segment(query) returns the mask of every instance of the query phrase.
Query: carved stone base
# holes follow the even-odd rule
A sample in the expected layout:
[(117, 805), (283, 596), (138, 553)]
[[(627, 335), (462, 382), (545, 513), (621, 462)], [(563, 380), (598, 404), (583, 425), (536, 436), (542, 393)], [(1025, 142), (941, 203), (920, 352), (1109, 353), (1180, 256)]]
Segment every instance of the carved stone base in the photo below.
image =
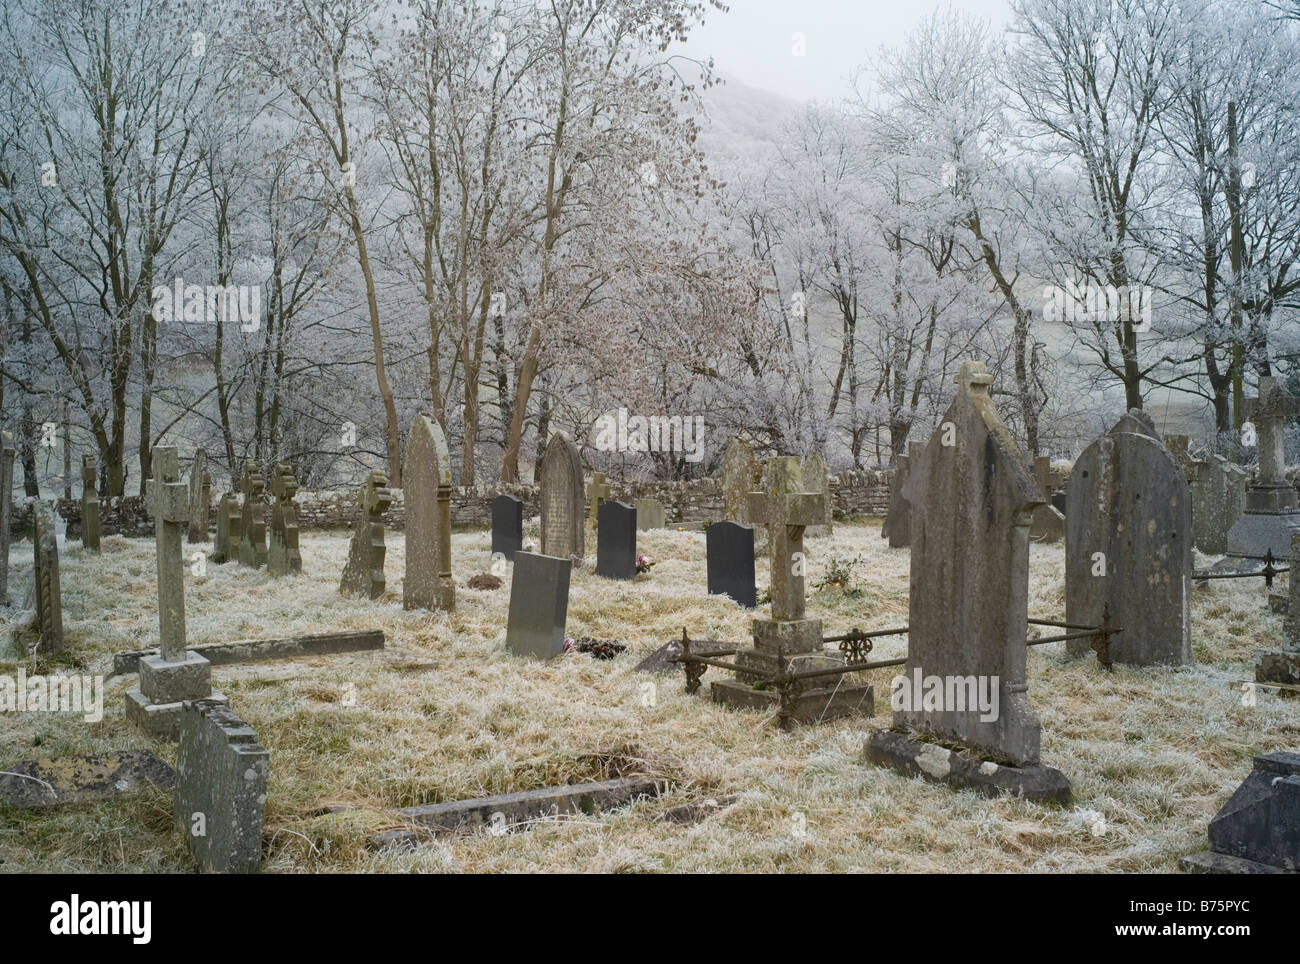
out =
[[(873, 686), (846, 682), (837, 687), (833, 684), (800, 692), (796, 698), (791, 721), (801, 723), (816, 723), (855, 715), (874, 716), (874, 691)], [(751, 684), (735, 680), (721, 680), (710, 683), (712, 702), (738, 709), (755, 709), (775, 714), (781, 711), (781, 699), (777, 689), (755, 689)]]
[[(175, 742), (179, 739), (179, 731), (184, 701), (164, 703), (153, 703), (137, 688), (126, 692), (125, 714), (128, 719), (153, 739)], [(213, 691), (203, 699), (227, 705), (228, 700), (223, 694)]]
[(910, 775), (919, 775), (930, 781), (947, 783), (955, 788), (975, 790), (989, 796), (1012, 795), (1039, 802), (1069, 803), (1071, 796), (1070, 782), (1059, 770), (1041, 765), (1018, 767), (998, 764), (916, 739), (908, 734), (892, 730), (874, 732), (863, 747), (866, 761)]

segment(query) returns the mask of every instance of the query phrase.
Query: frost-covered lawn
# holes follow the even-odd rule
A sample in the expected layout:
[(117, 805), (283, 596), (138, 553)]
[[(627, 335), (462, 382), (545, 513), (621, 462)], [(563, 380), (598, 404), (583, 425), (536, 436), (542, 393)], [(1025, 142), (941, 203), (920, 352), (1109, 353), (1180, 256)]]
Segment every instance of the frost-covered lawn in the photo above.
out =
[[(376, 603), (340, 597), (336, 589), (347, 551), (347, 533), (303, 533), (304, 576), (280, 580), (232, 564), (185, 576), (190, 643), (379, 627), (388, 635), (386, 652), (214, 668), (216, 685), (272, 752), (265, 869), (275, 871), (945, 871), (1175, 871), (1178, 856), (1204, 848), (1207, 821), (1247, 773), (1254, 753), (1300, 745), (1300, 703), (1262, 694), (1250, 708), (1229, 682), (1251, 678), (1254, 650), (1279, 645), (1282, 620), (1267, 611), (1262, 580), (1223, 580), (1193, 594), (1195, 665), (1182, 670), (1101, 670), (1092, 659), (1068, 660), (1060, 643), (1030, 649), (1030, 694), (1043, 722), (1043, 760), (1070, 777), (1076, 801), (1067, 809), (957, 792), (861, 764), (861, 744), (870, 729), (887, 725), (890, 669), (875, 672), (877, 716), (780, 733), (758, 713), (729, 711), (683, 692), (681, 676), (647, 677), (632, 670), (638, 661), (686, 625), (695, 639), (747, 640), (750, 615), (726, 600), (705, 596), (704, 534), (663, 530), (640, 534), (639, 548), (658, 564), (634, 583), (611, 583), (593, 575), (594, 556), (573, 578), (567, 633), (622, 641), (630, 650), (609, 663), (574, 653), (544, 664), (510, 656), (503, 648), (509, 585), (493, 592), (468, 589), (468, 577), (490, 568), (487, 532), (457, 533), (453, 539), (458, 604), (453, 614), (402, 611), (403, 536), (388, 533), (388, 594)], [(6, 811), (0, 824), (0, 871), (183, 871), (191, 868), (163, 792), (62, 811)], [(521, 833), (443, 838), (410, 851), (369, 852), (365, 833), (392, 824), (395, 808), (612, 776), (630, 768), (672, 778), (672, 795), (601, 817), (544, 821)], [(71, 656), (59, 666), (33, 659), (26, 669), (110, 673), (112, 652), (156, 643), (153, 541), (106, 537), (99, 558), (71, 543), (62, 554), (64, 618)], [(824, 619), (827, 633), (904, 624), (907, 615), (908, 551), (887, 549), (875, 520), (807, 541), (812, 586), (832, 559), (863, 558), (853, 573), (860, 595), (812, 591), (808, 613)], [(104, 721), (89, 725), (72, 715), (0, 713), (0, 765), (34, 757), (150, 745), (121, 716), (131, 677), (110, 680)], [(1063, 549), (1036, 545), (1032, 551), (1030, 615), (1063, 619)], [(678, 826), (655, 819), (668, 806), (732, 794), (739, 800), (695, 826)], [(20, 602), (31, 579), (31, 544), (20, 543), (11, 552), (11, 592)], [(878, 640), (874, 657), (902, 655), (905, 640)], [(642, 685), (654, 679), (656, 705), (644, 706)], [(348, 814), (320, 815), (332, 803), (354, 806)], [(766, 560), (760, 567), (760, 597), (767, 584)], [(175, 747), (156, 746), (172, 762)]]

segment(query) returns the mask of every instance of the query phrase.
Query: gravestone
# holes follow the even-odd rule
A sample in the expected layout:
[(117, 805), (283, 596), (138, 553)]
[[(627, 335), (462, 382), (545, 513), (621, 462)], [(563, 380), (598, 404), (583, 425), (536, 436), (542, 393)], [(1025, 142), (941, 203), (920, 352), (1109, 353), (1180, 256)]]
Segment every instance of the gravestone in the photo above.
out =
[(211, 663), (186, 647), (182, 529), (188, 526), (189, 493), (187, 484), (180, 481), (177, 451), (172, 445), (155, 447), (152, 456), (152, 478), (147, 481), (147, 498), (155, 529), (158, 607), (160, 632), (158, 655), (140, 658), (138, 687), (126, 693), (126, 716), (153, 738), (173, 740), (178, 736), (183, 701), (210, 699), (225, 703), (225, 697), (211, 690)]
[(638, 531), (663, 528), (665, 524), (665, 515), (663, 506), (654, 499), (638, 499), (634, 502), (636, 513)]
[(375, 600), (385, 592), (384, 564), (386, 553), (385, 535), (382, 515), (390, 508), (392, 497), (386, 472), (374, 469), (358, 493), (358, 513), (350, 543), (348, 558), (341, 579), (340, 592), (346, 594), (363, 595)]
[(541, 462), (539, 486), (540, 510), (540, 546), (542, 555), (572, 559), (580, 562), (585, 552), (585, 536), (583, 502), (583, 481), (580, 455), (575, 445), (562, 433), (556, 432), (549, 440)]
[(205, 450), (197, 449), (190, 469), (189, 480), (189, 516), (187, 542), (192, 543), (207, 542), (211, 493), (211, 477), (207, 468), (207, 458)]
[(756, 608), (755, 559), (754, 531), (752, 527), (731, 521), (712, 523), (706, 530), (707, 592), (711, 595), (726, 595), (738, 604), (749, 609)]
[(750, 445), (739, 437), (734, 437), (728, 442), (723, 461), (723, 491), (725, 518), (744, 524), (750, 523), (748, 496), (760, 482), (758, 465)]
[(1245, 511), (1246, 491), (1248, 474), (1244, 468), (1233, 463), (1221, 455), (1214, 455), (1211, 459), (1192, 462), (1188, 468), (1191, 489), (1193, 530), (1196, 547), (1208, 555), (1220, 555), (1226, 553), (1228, 546), (1228, 533)]
[(430, 415), (421, 412), (414, 419), (408, 438), (403, 473), (406, 548), (403, 599), (405, 609), (453, 610), (455, 602), (455, 587), (451, 570), (450, 477), (450, 459), (442, 429)]
[(911, 443), (908, 455), (900, 454), (895, 458), (895, 468), (891, 476), (889, 502), (886, 518), (882, 526), (881, 537), (887, 539), (890, 548), (902, 548), (910, 545), (910, 507), (903, 495), (903, 491), (912, 470), (914, 457), (920, 450), (917, 443)]
[(549, 659), (563, 652), (572, 561), (568, 558), (560, 558), (519, 551), (514, 560), (506, 637), (507, 649), (514, 654)]
[(833, 533), (832, 509), (833, 503), (829, 486), (829, 476), (825, 460), (820, 453), (814, 452), (804, 458), (801, 466), (803, 487), (806, 491), (825, 495), (825, 515), (822, 524), (807, 527), (805, 534), (809, 536), (824, 536)]
[(1126, 433), (1132, 433), (1146, 436), (1160, 442), (1163, 447), (1163, 439), (1157, 429), (1152, 418), (1145, 410), (1134, 408), (1128, 410), (1115, 424), (1109, 431), (1109, 434)]
[(1164, 442), (1166, 447), (1184, 473), (1190, 484), (1192, 480), (1193, 466), (1197, 464), (1197, 460), (1193, 459), (1190, 453), (1190, 437), (1183, 434), (1171, 434), (1165, 436)]
[(610, 489), (606, 481), (605, 473), (594, 473), (591, 482), (587, 488), (588, 506), (587, 522), (594, 527), (598, 522), (598, 511), (601, 503), (610, 498)]
[(1289, 555), (1291, 535), (1300, 530), (1300, 509), (1297, 505), (1297, 490), (1285, 477), (1284, 429), (1286, 421), (1300, 413), (1300, 400), (1285, 393), (1272, 376), (1261, 376), (1258, 397), (1246, 399), (1245, 414), (1254, 427), (1257, 439), (1259, 464), (1255, 481), (1247, 487), (1245, 512), (1230, 529), (1226, 554), (1237, 561), (1237, 569), (1260, 568), (1260, 560), (1269, 550), (1278, 561)]
[[(767, 686), (766, 679), (752, 670), (769, 673), (831, 668), (844, 664), (844, 656), (823, 649), (822, 620), (805, 618), (805, 558), (803, 541), (804, 527), (824, 521), (826, 494), (802, 491), (800, 459), (793, 457), (769, 459), (763, 480), (763, 490), (750, 493), (749, 516), (755, 523), (767, 526), (771, 565), (771, 619), (755, 619), (752, 625), (753, 647), (741, 648), (735, 656), (736, 678), (711, 682), (712, 701), (736, 708), (775, 710), (782, 704), (779, 692)], [(797, 683), (790, 719), (799, 722), (817, 722), (859, 713), (870, 715), (874, 712), (874, 689), (840, 677), (804, 680)]]
[(53, 506), (49, 502), (39, 501), (34, 506), (33, 522), (34, 582), (33, 592), (37, 617), (36, 625), (39, 636), (41, 652), (46, 655), (61, 653), (64, 648), (60, 570), (55, 514)]
[(1034, 477), (1043, 503), (1034, 507), (1030, 529), (1030, 538), (1032, 542), (1053, 543), (1058, 542), (1065, 537), (1065, 521), (1064, 514), (1050, 503), (1051, 493), (1051, 476), (1050, 457), (1041, 456), (1034, 458)]
[(620, 501), (607, 501), (601, 503), (598, 516), (596, 574), (606, 578), (625, 580), (633, 579), (636, 574), (636, 551), (637, 509)]
[(100, 503), (96, 485), (96, 476), (97, 468), (95, 455), (82, 455), (82, 493), (81, 497), (82, 519), (82, 538), (83, 548), (100, 552), (101, 525), (100, 520)]
[(219, 501), (216, 540), (211, 560), (216, 563), (225, 563), (229, 561), (238, 561), (240, 556), (242, 520), (241, 510), (237, 496), (232, 492), (223, 495)]
[(1067, 499), (1065, 491), (1055, 491), (1051, 493), (1050, 504), (1060, 512), (1064, 516), (1067, 504)]
[(8, 582), (8, 563), (10, 539), (10, 526), (13, 478), (13, 469), (16, 452), (8, 433), (2, 433), (0, 437), (0, 605), (9, 605)]
[[(1076, 460), (1067, 492), (1066, 587), (1066, 623), (1096, 627), (1108, 611), (1111, 624), (1123, 630), (1110, 639), (1110, 656), (1115, 662), (1137, 665), (1183, 665), (1191, 662), (1190, 623), (1190, 585), (1193, 562), (1190, 491), (1181, 468), (1160, 441), (1149, 435), (1114, 430), (1092, 443)], [(1067, 640), (1067, 650), (1072, 656), (1090, 652), (1090, 639)], [(1128, 425), (1123, 419), (1115, 429)]]
[(496, 497), (492, 504), (491, 552), (494, 557), (499, 554), (507, 560), (513, 560), (515, 554), (523, 547), (523, 502), (519, 498), (503, 494)]
[(1247, 874), (1300, 872), (1300, 752), (1276, 751), (1255, 756), (1253, 770), (1209, 823), (1208, 834), (1211, 850), (1182, 858), (1183, 869), (1197, 872)]
[(296, 517), (296, 508), (292, 500), (298, 488), (291, 466), (285, 463), (276, 463), (272, 471), (271, 489), (274, 499), (272, 511), (270, 542), (267, 559), (268, 569), (271, 575), (278, 576), (301, 573), (302, 565), (299, 544), (299, 529)]
[(242, 501), (238, 560), (243, 565), (256, 568), (266, 565), (268, 552), (266, 544), (265, 482), (255, 462), (247, 461), (241, 484)]
[(1292, 685), (1300, 685), (1300, 532), (1292, 535), (1289, 561), (1288, 590), (1286, 614), (1283, 626), (1283, 645), (1280, 651), (1261, 651), (1258, 655), (1255, 678), (1257, 682)]
[(209, 700), (186, 701), (180, 718), (173, 814), (187, 847), (202, 873), (252, 873), (260, 866), (269, 770), (269, 752), (259, 744), (256, 733), (221, 702)]
[[(990, 794), (1013, 793), (1032, 799), (1068, 800), (1069, 783), (1060, 772), (1040, 764), (1040, 722), (1028, 698), (1026, 677), (1029, 526), (1033, 507), (1041, 502), (1039, 490), (1015, 441), (995, 409), (989, 392), (993, 377), (981, 362), (961, 364), (958, 392), (919, 459), (914, 461), (904, 495), (912, 507), (908, 657), (903, 675), (894, 679), (892, 731), (877, 732), (868, 740), (864, 755), (872, 762)], [(989, 697), (985, 706), (980, 706), (970, 684)], [(955, 752), (954, 744), (974, 752)]]

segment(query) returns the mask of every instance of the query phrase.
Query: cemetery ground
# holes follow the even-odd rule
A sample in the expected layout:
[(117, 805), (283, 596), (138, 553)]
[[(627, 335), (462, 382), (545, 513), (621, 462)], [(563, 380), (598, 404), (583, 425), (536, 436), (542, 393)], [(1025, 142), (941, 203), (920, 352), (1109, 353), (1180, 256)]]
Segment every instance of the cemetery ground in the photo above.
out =
[[(705, 534), (669, 528), (638, 533), (638, 548), (657, 564), (632, 582), (613, 582), (594, 575), (594, 550), (573, 574), (566, 635), (624, 642), (628, 651), (607, 662), (573, 651), (546, 663), (509, 655), (504, 647), (510, 567), (499, 590), (471, 590), (468, 578), (490, 568), (488, 530), (458, 531), (452, 536), (457, 606), (452, 613), (402, 610), (403, 534), (388, 532), (387, 592), (375, 602), (338, 595), (349, 532), (302, 532), (303, 574), (276, 579), (263, 570), (208, 562), (203, 576), (185, 570), (188, 644), (380, 627), (388, 637), (385, 651), (213, 668), (213, 682), (272, 753), (262, 869), (273, 872), (533, 871), (806, 872), (1176, 872), (1178, 857), (1205, 849), (1206, 824), (1250, 770), (1254, 755), (1294, 747), (1300, 734), (1300, 703), (1259, 691), (1252, 706), (1233, 682), (1252, 678), (1255, 650), (1279, 647), (1282, 619), (1268, 611), (1262, 580), (1223, 580), (1192, 590), (1194, 664), (1176, 670), (1117, 666), (1108, 674), (1091, 658), (1069, 659), (1061, 642), (1029, 649), (1030, 696), (1042, 721), (1043, 761), (1067, 774), (1075, 797), (1066, 807), (961, 792), (862, 763), (863, 740), (889, 723), (891, 667), (864, 674), (876, 687), (876, 714), (780, 732), (764, 713), (731, 711), (708, 700), (707, 683), (728, 674), (710, 669), (699, 696), (685, 695), (681, 673), (647, 676), (633, 667), (685, 626), (694, 640), (749, 641), (751, 614), (722, 597), (705, 596)], [(188, 872), (194, 866), (173, 824), (171, 792), (151, 788), (141, 794), (61, 809), (0, 810), (0, 870), (10, 872)], [(28, 659), (25, 671), (110, 674), (113, 653), (157, 644), (154, 541), (107, 535), (97, 556), (70, 540), (61, 556), (67, 653), (56, 662)], [(413, 848), (370, 849), (366, 835), (399, 825), (398, 808), (643, 773), (672, 782), (665, 795), (598, 816), (553, 817), (503, 835), (481, 832), (432, 838)], [(824, 619), (826, 634), (904, 625), (908, 610), (908, 549), (888, 549), (872, 519), (835, 524), (834, 535), (808, 539), (809, 615)], [(78, 714), (0, 714), (0, 762), (146, 746), (174, 764), (176, 746), (145, 739), (122, 715), (129, 676), (106, 679), (103, 721), (86, 724)], [(1030, 617), (1064, 619), (1064, 550), (1059, 544), (1031, 546)], [(31, 581), (31, 543), (11, 549), (11, 588), (20, 599)], [(660, 819), (668, 808), (711, 799), (725, 803), (695, 824)], [(848, 590), (818, 588), (831, 562), (857, 559)], [(872, 660), (904, 654), (906, 637), (876, 639)], [(525, 543), (538, 543), (536, 518), (525, 523)], [(760, 603), (767, 587), (767, 566), (758, 567)]]

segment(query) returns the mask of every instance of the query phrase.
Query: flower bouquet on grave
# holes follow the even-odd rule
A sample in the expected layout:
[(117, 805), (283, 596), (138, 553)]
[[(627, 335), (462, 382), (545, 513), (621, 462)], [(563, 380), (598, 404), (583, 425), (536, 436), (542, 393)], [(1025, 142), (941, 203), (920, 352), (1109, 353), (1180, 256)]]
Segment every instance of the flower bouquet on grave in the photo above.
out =
[(655, 562), (645, 555), (638, 553), (635, 562), (635, 571), (636, 575), (648, 573), (655, 564)]

